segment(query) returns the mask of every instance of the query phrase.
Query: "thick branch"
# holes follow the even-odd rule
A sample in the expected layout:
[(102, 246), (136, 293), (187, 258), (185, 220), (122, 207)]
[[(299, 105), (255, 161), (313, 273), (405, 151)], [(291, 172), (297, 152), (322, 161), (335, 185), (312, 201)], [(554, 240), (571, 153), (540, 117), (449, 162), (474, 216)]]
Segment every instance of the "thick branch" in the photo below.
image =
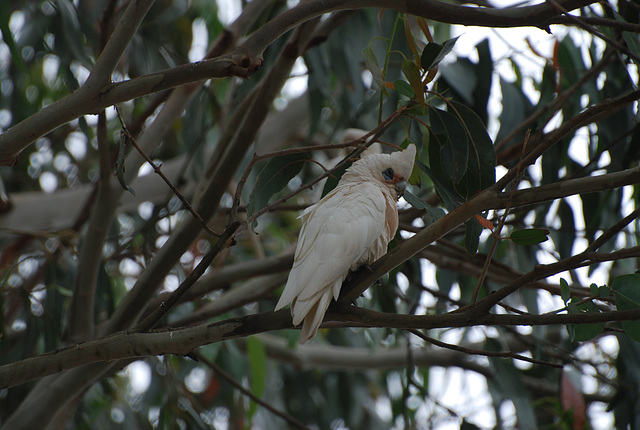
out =
[(85, 85), (89, 87), (98, 88), (110, 82), (112, 73), (123, 54), (133, 38), (142, 21), (153, 4), (156, 0), (142, 0), (130, 2), (117, 26), (109, 38), (108, 42), (99, 56)]
[(181, 85), (218, 77), (240, 76), (247, 77), (249, 72), (244, 68), (236, 66), (230, 57), (221, 57), (216, 59), (178, 66), (167, 70), (118, 83), (111, 83), (97, 90), (85, 85), (76, 91), (61, 99), (47, 106), (9, 129), (4, 133), (0, 135), (0, 165), (12, 165), (16, 162), (18, 154), (38, 138), (64, 124), (82, 116), (90, 114), (96, 114), (110, 106), (146, 95), (176, 87)]
[[(266, 24), (255, 32), (238, 50), (250, 56), (259, 56), (270, 44), (287, 31), (308, 20), (330, 12), (349, 9), (358, 9), (372, 7), (389, 9), (446, 23), (473, 26), (502, 27), (511, 27), (534, 26), (547, 29), (551, 19), (561, 15), (556, 9), (544, 3), (532, 6), (506, 8), (502, 9), (461, 6), (434, 0), (313, 0), (299, 3), (296, 7), (285, 12)], [(593, 0), (566, 0), (559, 2), (563, 9), (570, 11), (596, 2)]]
[[(14, 386), (64, 370), (92, 363), (129, 358), (168, 354), (186, 355), (203, 345), (270, 331), (293, 328), (289, 309), (284, 309), (277, 312), (267, 312), (179, 330), (146, 333), (132, 332), (122, 332), (96, 340), (78, 344), (0, 367), (0, 389)], [(403, 315), (379, 312), (355, 307), (342, 302), (333, 305), (326, 314), (325, 321), (343, 322), (342, 326), (367, 327), (384, 327), (400, 329), (428, 329), (450, 327), (466, 327), (482, 325), (524, 325), (581, 324), (640, 319), (640, 309), (633, 310), (572, 315), (562, 314), (528, 315), (486, 314), (473, 309), (465, 312), (439, 315)]]

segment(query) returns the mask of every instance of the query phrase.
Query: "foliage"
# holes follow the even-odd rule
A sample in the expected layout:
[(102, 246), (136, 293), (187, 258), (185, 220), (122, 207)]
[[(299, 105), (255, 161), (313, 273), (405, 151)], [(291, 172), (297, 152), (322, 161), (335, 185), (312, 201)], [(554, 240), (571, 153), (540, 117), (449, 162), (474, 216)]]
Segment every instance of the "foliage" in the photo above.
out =
[[(636, 198), (639, 179), (638, 68), (640, 61), (640, 16), (634, 3), (568, 0), (502, 9), (419, 0), (411, 2), (348, 2), (310, 0), (298, 3), (272, 0), (243, 2), (237, 19), (222, 18), (229, 5), (165, 0), (58, 2), (3, 2), (0, 6), (0, 176), (0, 264), (2, 284), (0, 355), (0, 423), (6, 428), (364, 428), (599, 428), (604, 421), (619, 428), (638, 427), (640, 312)], [(414, 142), (420, 150), (406, 198), (400, 204), (401, 229), (385, 257), (346, 280), (341, 301), (331, 308), (315, 341), (300, 347), (287, 310), (272, 312), (291, 265), (299, 212), (332, 187), (353, 159), (376, 139), (387, 152)], [(529, 28), (526, 48), (500, 52), (495, 38), (476, 37), (477, 28)], [(552, 39), (551, 50), (535, 44)]]

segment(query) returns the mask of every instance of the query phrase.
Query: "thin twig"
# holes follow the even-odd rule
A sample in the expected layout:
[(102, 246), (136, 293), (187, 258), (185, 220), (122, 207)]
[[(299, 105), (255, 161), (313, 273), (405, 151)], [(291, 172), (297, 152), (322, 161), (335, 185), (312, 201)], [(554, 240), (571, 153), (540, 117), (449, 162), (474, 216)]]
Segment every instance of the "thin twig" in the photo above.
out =
[(471, 302), (474, 307), (477, 302), (477, 299), (481, 288), (485, 280), (497, 246), (501, 239), (500, 235), (505, 224), (510, 210), (514, 192), (517, 188), (518, 179), (522, 174), (523, 161), (530, 135), (530, 130), (527, 130), (523, 144), (519, 163), (518, 164), (515, 179), (511, 186), (511, 193), (503, 214), (497, 227), (495, 232), (492, 232), (494, 239), (488, 252), (474, 291)]
[(200, 362), (204, 363), (220, 376), (221, 378), (225, 380), (242, 394), (271, 412), (285, 420), (290, 425), (300, 429), (308, 430), (310, 428), (292, 416), (274, 407), (258, 397), (248, 390), (231, 375), (215, 363), (207, 358), (201, 353), (196, 351), (193, 354), (197, 359)]
[(139, 153), (152, 167), (155, 173), (159, 175), (194, 218), (199, 221), (205, 231), (206, 231), (213, 236), (217, 237), (221, 237), (222, 233), (219, 233), (211, 229), (206, 222), (190, 204), (186, 198), (182, 194), (172, 183), (161, 170), (159, 166), (154, 163), (152, 159), (148, 156), (138, 144), (136, 140), (128, 130), (119, 110), (117, 106), (115, 106), (117, 114), (121, 124), (123, 133), (132, 145)]
[(533, 359), (519, 354), (508, 352), (489, 351), (472, 349), (440, 341), (425, 335), (418, 330), (410, 329), (408, 331), (418, 337), (431, 344), (444, 348), (471, 355), (477, 355), (489, 357), (508, 358), (524, 361), (534, 364), (557, 368), (563, 368), (562, 364)]
[(640, 216), (640, 208), (637, 208), (624, 218), (617, 223), (612, 226), (605, 231), (585, 249), (590, 252), (596, 250), (600, 247), (606, 242), (612, 238), (620, 231), (630, 223)]

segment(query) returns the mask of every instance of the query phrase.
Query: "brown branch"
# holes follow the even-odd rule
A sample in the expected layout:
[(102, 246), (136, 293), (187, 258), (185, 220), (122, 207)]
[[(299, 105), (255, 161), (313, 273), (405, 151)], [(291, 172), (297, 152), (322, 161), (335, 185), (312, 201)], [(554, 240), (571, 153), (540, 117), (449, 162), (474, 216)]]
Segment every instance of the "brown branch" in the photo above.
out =
[(127, 139), (131, 144), (152, 168), (154, 173), (158, 174), (184, 206), (198, 222), (202, 225), (203, 229), (213, 236), (220, 237), (221, 233), (216, 232), (209, 227), (205, 220), (203, 220), (199, 213), (195, 210), (184, 196), (162, 171), (144, 151), (133, 136), (129, 131), (117, 105), (116, 107), (117, 115), (121, 124), (122, 130)]
[[(130, 358), (169, 354), (186, 355), (203, 345), (270, 331), (293, 328), (289, 309), (283, 309), (277, 312), (266, 312), (183, 329), (142, 333), (138, 332), (120, 332), (110, 336), (78, 344), (6, 365), (0, 366), (0, 389), (17, 385), (65, 370), (88, 364)], [(453, 327), (490, 326), (580, 324), (635, 320), (640, 319), (640, 309), (584, 314), (514, 315), (481, 313), (476, 308), (465, 312), (436, 315), (403, 315), (379, 312), (355, 307), (343, 302), (333, 303), (325, 317), (325, 322), (342, 322), (344, 327), (380, 327), (400, 329), (427, 329)]]
[(446, 343), (428, 336), (427, 336), (418, 330), (412, 329), (407, 330), (407, 331), (427, 342), (436, 346), (471, 355), (476, 355), (489, 357), (508, 358), (524, 361), (533, 364), (557, 368), (562, 368), (563, 364), (549, 362), (530, 358), (513, 352), (490, 351), (474, 349), (452, 344)]
[[(640, 33), (640, 24), (626, 22), (607, 18), (597, 17), (580, 17), (580, 20), (584, 23), (593, 26), (599, 26), (613, 28), (624, 31), (636, 33)], [(550, 24), (569, 25), (577, 25), (574, 19), (575, 16), (563, 15), (551, 19)]]
[[(460, 6), (435, 0), (415, 0), (409, 1), (381, 0), (311, 0), (299, 3), (296, 7), (286, 11), (261, 27), (240, 47), (239, 51), (245, 53), (249, 56), (260, 56), (265, 49), (285, 32), (310, 19), (331, 12), (349, 9), (357, 9), (373, 7), (389, 9), (445, 23), (473, 26), (502, 27), (513, 27), (532, 26), (547, 29), (552, 19), (561, 14), (554, 8), (544, 3), (532, 6), (505, 8), (501, 9)], [(593, 4), (596, 0), (565, 0), (558, 3), (566, 10), (571, 10)]]

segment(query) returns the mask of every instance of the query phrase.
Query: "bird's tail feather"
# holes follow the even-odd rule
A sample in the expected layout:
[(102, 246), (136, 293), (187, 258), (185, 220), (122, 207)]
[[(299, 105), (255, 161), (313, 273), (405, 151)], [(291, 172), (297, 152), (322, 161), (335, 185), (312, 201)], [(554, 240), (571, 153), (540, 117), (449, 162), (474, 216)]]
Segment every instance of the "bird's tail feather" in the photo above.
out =
[(329, 290), (324, 293), (306, 315), (300, 335), (299, 342), (300, 344), (304, 344), (309, 340), (314, 337), (324, 318), (325, 313), (332, 299), (331, 291)]

